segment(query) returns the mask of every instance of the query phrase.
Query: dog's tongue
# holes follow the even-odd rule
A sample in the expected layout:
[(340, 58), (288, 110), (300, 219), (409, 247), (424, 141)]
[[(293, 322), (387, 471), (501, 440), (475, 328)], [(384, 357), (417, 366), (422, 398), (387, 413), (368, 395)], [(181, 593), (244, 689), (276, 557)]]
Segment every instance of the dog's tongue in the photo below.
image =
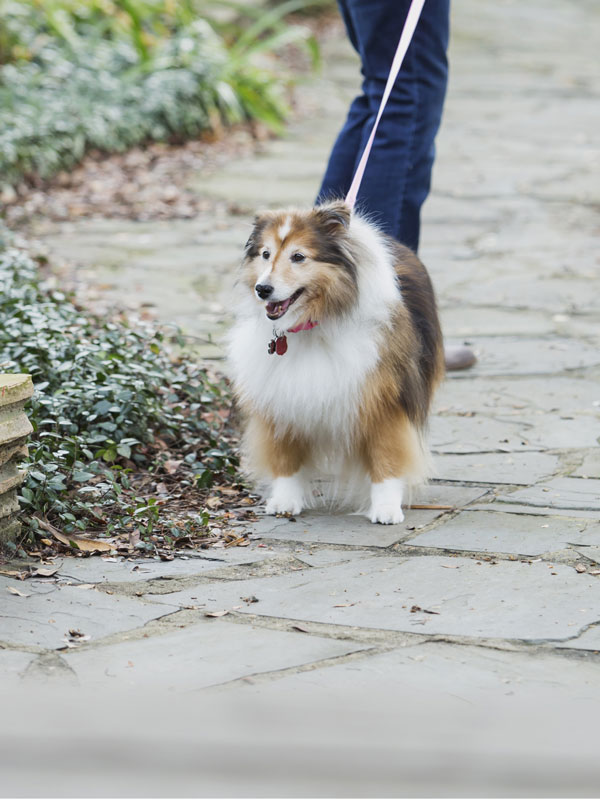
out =
[(270, 302), (266, 304), (266, 309), (267, 313), (271, 316), (280, 317), (287, 311), (291, 302), (291, 298), (289, 298), (284, 301), (278, 302)]

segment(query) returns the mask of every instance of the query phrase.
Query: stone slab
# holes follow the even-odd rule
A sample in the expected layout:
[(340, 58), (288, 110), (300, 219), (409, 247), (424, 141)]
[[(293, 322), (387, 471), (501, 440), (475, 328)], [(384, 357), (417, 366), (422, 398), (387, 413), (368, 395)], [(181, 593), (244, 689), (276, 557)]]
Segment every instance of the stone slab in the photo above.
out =
[(502, 454), (493, 453), (454, 455), (437, 455), (434, 460), (435, 475), (438, 479), (495, 484), (519, 484), (528, 485), (550, 476), (556, 472), (560, 464), (558, 457), (550, 454), (531, 452), (519, 452)]
[(245, 548), (218, 549), (206, 551), (206, 555), (191, 557), (187, 559), (177, 558), (169, 562), (151, 559), (123, 559), (116, 562), (105, 560), (100, 557), (80, 558), (63, 557), (62, 562), (56, 561), (55, 565), (61, 564), (57, 576), (62, 581), (87, 583), (114, 582), (131, 582), (163, 578), (192, 576), (234, 565), (251, 564), (264, 560), (270, 555), (250, 546)]
[[(136, 628), (178, 609), (165, 600), (165, 605), (106, 594), (92, 589), (80, 589), (68, 586), (61, 588), (54, 584), (31, 580), (24, 582), (11, 580), (0, 575), (0, 595), (2, 602), (0, 613), (0, 640), (13, 644), (35, 645), (50, 648), (59, 648), (65, 645), (64, 639), (70, 629), (77, 629), (95, 639), (111, 634)], [(17, 596), (6, 591), (8, 586), (14, 586), (21, 591), (30, 594), (29, 598)]]
[(87, 687), (109, 686), (118, 689), (129, 687), (175, 691), (191, 691), (260, 673), (295, 667), (324, 659), (339, 657), (365, 648), (361, 644), (298, 633), (271, 630), (243, 624), (232, 624), (220, 619), (207, 620), (172, 633), (105, 646), (100, 649), (88, 648), (66, 653), (64, 657), (76, 674), (81, 685)]
[[(259, 600), (239, 613), (378, 629), (474, 637), (488, 637), (534, 641), (561, 640), (574, 636), (587, 625), (600, 620), (600, 581), (565, 565), (511, 561), (493, 563), (457, 557), (416, 556), (406, 560), (395, 557), (380, 557), (318, 569), (309, 569), (271, 578), (197, 586), (193, 589), (161, 596), (169, 603), (204, 603), (208, 609), (228, 609), (240, 605), (240, 598), (253, 594)], [(414, 605), (437, 613), (410, 612)]]
[(575, 471), (570, 474), (574, 477), (591, 478), (600, 479), (600, 448), (586, 454), (582, 463)]
[[(279, 207), (289, 205), (310, 206), (319, 189), (320, 179), (316, 174), (297, 178), (293, 181), (282, 181), (275, 170), (281, 162), (274, 160), (264, 164), (265, 172), (260, 183), (260, 195), (258, 205), (262, 208)], [(257, 180), (254, 176), (246, 174), (238, 175), (233, 169), (231, 175), (223, 172), (213, 178), (202, 178), (191, 182), (192, 188), (201, 194), (216, 199), (230, 201), (233, 196), (243, 206), (257, 208)]]
[(537, 449), (556, 449), (563, 448), (567, 449), (586, 448), (597, 446), (600, 442), (600, 420), (598, 416), (585, 415), (573, 417), (566, 415), (559, 417), (550, 414), (521, 418), (524, 425), (523, 434), (529, 445)]
[(552, 333), (556, 330), (556, 323), (546, 314), (538, 312), (528, 312), (491, 308), (466, 307), (462, 305), (458, 306), (453, 303), (450, 307), (441, 309), (441, 315), (442, 329), (446, 337), (462, 337), (496, 335), (536, 335)]
[(381, 653), (367, 654), (362, 658), (305, 672), (285, 675), (267, 684), (256, 685), (249, 682), (238, 690), (245, 695), (252, 694), (273, 699), (279, 695), (308, 689), (314, 697), (332, 694), (346, 696), (362, 692), (365, 686), (377, 685), (384, 692), (414, 692), (434, 703), (439, 697), (454, 698), (460, 704), (510, 697), (530, 701), (533, 695), (563, 697), (572, 701), (591, 701), (600, 705), (600, 671), (596, 662), (569, 659), (560, 654), (545, 652), (534, 653), (496, 650), (446, 643), (429, 642)]
[(452, 378), (458, 379), (475, 377), (481, 375), (525, 375), (552, 374), (600, 365), (600, 353), (599, 349), (580, 340), (555, 337), (549, 338), (477, 337), (471, 341), (478, 356), (478, 362), (468, 371), (451, 373)]
[[(566, 279), (555, 277), (544, 277), (543, 282), (531, 273), (517, 276), (504, 276), (484, 281), (471, 281), (464, 289), (449, 292), (447, 299), (456, 302), (467, 300), (474, 305), (484, 305), (493, 297), (499, 307), (527, 310), (545, 310), (557, 313), (587, 313), (597, 311), (597, 303), (590, 289), (589, 279), (570, 277)], [(563, 367), (567, 369), (574, 367)]]
[(505, 514), (480, 511), (463, 511), (459, 515), (429, 531), (419, 534), (406, 543), (411, 546), (443, 548), (470, 551), (518, 554), (535, 556), (544, 553), (567, 549), (571, 543), (590, 545), (600, 545), (600, 524), (595, 524), (590, 521), (547, 518), (523, 515)]
[(584, 632), (578, 637), (567, 642), (559, 643), (558, 642), (557, 647), (564, 648), (571, 648), (579, 650), (588, 650), (600, 652), (600, 626), (594, 625)]
[(303, 552), (295, 552), (295, 557), (300, 561), (312, 567), (324, 567), (342, 563), (370, 558), (373, 556), (373, 552), (368, 550), (362, 550), (345, 548), (343, 549), (330, 549), (310, 550)]
[(36, 656), (32, 654), (13, 650), (0, 649), (0, 685), (3, 690), (8, 687), (17, 686), (20, 684), (22, 675), (32, 661)]
[(529, 415), (538, 411), (552, 414), (555, 420), (561, 415), (597, 414), (600, 407), (600, 387), (597, 381), (590, 378), (555, 376), (550, 382), (546, 378), (514, 377), (473, 377), (466, 387), (463, 381), (446, 380), (441, 386), (436, 396), (435, 407), (447, 413), (481, 412), (505, 418), (513, 416), (519, 421), (525, 414)]
[(544, 506), (538, 507), (513, 503), (495, 501), (491, 503), (471, 506), (469, 509), (475, 511), (480, 510), (493, 512), (542, 516), (557, 518), (566, 518), (584, 521), (589, 520), (598, 521), (598, 512), (594, 511), (561, 509)]
[(592, 479), (568, 478), (556, 478), (543, 484), (517, 490), (509, 495), (503, 495), (498, 498), (499, 502), (505, 501), (512, 504), (516, 503), (535, 506), (545, 506), (553, 508), (591, 510), (600, 512), (600, 480)]
[(304, 512), (291, 519), (264, 516), (253, 525), (253, 533), (261, 538), (286, 541), (308, 541), (319, 543), (379, 547), (388, 547), (399, 541), (406, 532), (405, 524), (385, 526), (372, 524), (367, 518), (359, 515), (345, 515), (322, 513)]
[[(405, 521), (397, 525), (374, 525), (365, 516), (309, 512), (304, 512), (292, 519), (263, 516), (253, 527), (253, 532), (262, 538), (289, 541), (310, 541), (315, 543), (360, 546), (379, 547), (388, 547), (401, 540), (412, 530), (429, 524), (446, 512), (442, 509), (409, 509), (405, 510)], [(413, 500), (416, 504), (462, 507), (482, 497), (486, 490), (472, 487), (460, 487), (431, 484), (415, 493)]]
[(542, 449), (529, 443), (519, 421), (502, 421), (479, 415), (471, 416), (455, 416), (446, 415), (431, 417), (428, 440), (433, 453), (450, 454), (463, 454), (493, 452), (532, 451)]
[(595, 540), (588, 541), (588, 536), (580, 537), (579, 541), (575, 543), (576, 545), (575, 549), (583, 556), (594, 562), (597, 568), (600, 563), (600, 539), (596, 535)]

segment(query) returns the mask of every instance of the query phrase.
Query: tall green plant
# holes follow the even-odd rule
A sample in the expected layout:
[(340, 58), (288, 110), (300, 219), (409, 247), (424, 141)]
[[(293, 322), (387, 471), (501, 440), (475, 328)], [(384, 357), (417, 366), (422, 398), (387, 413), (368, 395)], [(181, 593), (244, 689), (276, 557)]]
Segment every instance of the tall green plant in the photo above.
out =
[[(265, 65), (264, 54), (297, 43), (305, 47), (317, 63), (317, 43), (305, 27), (286, 24), (286, 16), (303, 7), (319, 5), (325, 0), (288, 0), (272, 8), (257, 8), (233, 2), (208, 3), (202, 0), (39, 0), (0, 0), (0, 50), (6, 63), (0, 67), (0, 184), (15, 184), (31, 174), (47, 178), (59, 170), (72, 167), (90, 147), (108, 152), (117, 151), (151, 140), (186, 139), (214, 126), (254, 118), (280, 132), (287, 112), (284, 75), (276, 75)], [(226, 7), (235, 15), (225, 22), (215, 12)]]

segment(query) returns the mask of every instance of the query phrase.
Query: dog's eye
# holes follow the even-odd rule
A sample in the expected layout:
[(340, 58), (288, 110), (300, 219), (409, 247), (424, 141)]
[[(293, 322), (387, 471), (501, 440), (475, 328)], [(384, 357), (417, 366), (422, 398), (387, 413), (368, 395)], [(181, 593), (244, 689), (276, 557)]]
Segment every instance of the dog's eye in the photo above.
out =
[(264, 250), (262, 253), (262, 255), (263, 259), (268, 260), (270, 256), (270, 252), (268, 250)]
[(301, 253), (296, 253), (291, 256), (291, 258), (292, 262), (296, 263), (300, 263), (304, 261), (306, 257)]

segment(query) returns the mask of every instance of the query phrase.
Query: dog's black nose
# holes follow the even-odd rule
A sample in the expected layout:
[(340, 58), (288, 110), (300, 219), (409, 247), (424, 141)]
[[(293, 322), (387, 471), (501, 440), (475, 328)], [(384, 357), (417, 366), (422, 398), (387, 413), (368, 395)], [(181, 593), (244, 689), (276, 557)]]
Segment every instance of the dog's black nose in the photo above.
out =
[(261, 299), (266, 299), (272, 294), (273, 290), (273, 286), (266, 284), (258, 284), (254, 287), (256, 292)]

